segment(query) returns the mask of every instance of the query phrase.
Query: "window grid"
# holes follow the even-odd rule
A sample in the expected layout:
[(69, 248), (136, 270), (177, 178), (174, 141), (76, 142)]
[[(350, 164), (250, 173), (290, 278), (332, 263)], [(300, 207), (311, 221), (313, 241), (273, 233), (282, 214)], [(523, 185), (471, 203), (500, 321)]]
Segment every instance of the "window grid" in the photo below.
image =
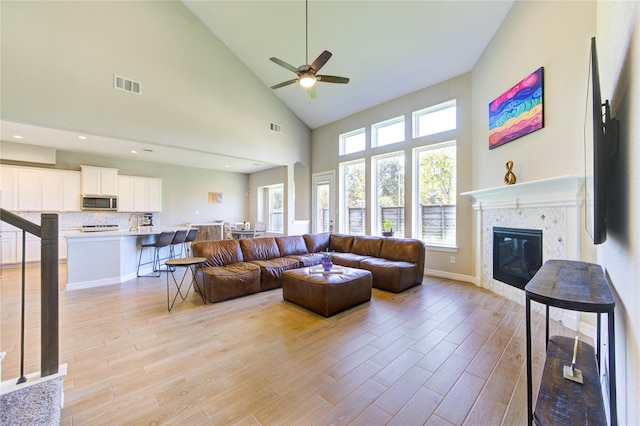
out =
[(456, 100), (452, 100), (417, 111), (413, 112), (413, 135), (415, 139), (421, 137), (439, 133), (457, 128), (457, 121), (456, 117), (457, 113)]
[(404, 116), (400, 116), (378, 123), (372, 125), (372, 143), (373, 147), (379, 147), (405, 141), (405, 121)]

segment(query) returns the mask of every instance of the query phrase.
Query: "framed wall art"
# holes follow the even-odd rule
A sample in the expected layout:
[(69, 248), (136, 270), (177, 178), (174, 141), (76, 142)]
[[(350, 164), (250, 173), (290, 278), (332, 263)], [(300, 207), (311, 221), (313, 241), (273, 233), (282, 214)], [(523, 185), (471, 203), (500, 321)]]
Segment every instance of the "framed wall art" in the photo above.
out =
[(543, 67), (540, 67), (504, 93), (489, 103), (489, 149), (493, 149), (533, 132), (544, 127), (543, 104)]
[(223, 193), (219, 192), (209, 192), (208, 195), (208, 201), (209, 203), (218, 204), (222, 204), (223, 200)]

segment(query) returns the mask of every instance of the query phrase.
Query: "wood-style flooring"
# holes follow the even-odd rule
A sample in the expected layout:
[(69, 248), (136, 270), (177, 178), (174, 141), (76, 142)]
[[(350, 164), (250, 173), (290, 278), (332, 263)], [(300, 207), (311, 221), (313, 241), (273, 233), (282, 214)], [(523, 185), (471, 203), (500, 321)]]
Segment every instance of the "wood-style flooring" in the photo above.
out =
[[(185, 302), (178, 301), (171, 312), (167, 312), (166, 275), (159, 278), (139, 278), (122, 284), (60, 293), (60, 362), (68, 365), (61, 425), (132, 425), (157, 424), (206, 425), (244, 424), (249, 425), (526, 425), (525, 307), (468, 283), (426, 276), (423, 283), (398, 295), (374, 289), (372, 300), (327, 319), (283, 300), (281, 288), (225, 302), (204, 305), (198, 294), (192, 291)], [(1, 287), (1, 327), (0, 350), (8, 353), (2, 367), (2, 381), (19, 376), (20, 269), (3, 269)], [(25, 374), (39, 371), (39, 267), (27, 269), (27, 317)], [(544, 323), (542, 315), (534, 314), (534, 374), (537, 390), (544, 348)], [(60, 289), (65, 289), (65, 265), (60, 266)], [(556, 334), (563, 334), (564, 326), (554, 323)]]

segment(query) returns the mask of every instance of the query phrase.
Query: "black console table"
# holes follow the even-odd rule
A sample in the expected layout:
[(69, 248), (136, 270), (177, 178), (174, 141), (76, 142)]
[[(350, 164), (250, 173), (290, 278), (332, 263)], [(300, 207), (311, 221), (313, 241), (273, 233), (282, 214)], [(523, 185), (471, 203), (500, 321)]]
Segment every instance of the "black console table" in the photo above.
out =
[[(611, 425), (617, 426), (614, 313), (615, 301), (602, 269), (599, 265), (576, 261), (556, 260), (548, 260), (525, 287), (526, 298), (527, 392), (528, 424), (549, 425), (568, 424), (566, 425), (607, 424), (600, 383), (601, 314), (606, 312), (608, 320), (609, 402)], [(584, 385), (563, 378), (563, 367), (572, 363), (574, 339), (560, 336), (549, 337), (549, 306), (583, 312), (592, 312), (597, 314), (596, 349), (583, 342), (579, 342), (576, 367), (583, 372)], [(546, 305), (546, 360), (534, 412), (532, 400), (531, 329), (531, 300), (541, 303)]]

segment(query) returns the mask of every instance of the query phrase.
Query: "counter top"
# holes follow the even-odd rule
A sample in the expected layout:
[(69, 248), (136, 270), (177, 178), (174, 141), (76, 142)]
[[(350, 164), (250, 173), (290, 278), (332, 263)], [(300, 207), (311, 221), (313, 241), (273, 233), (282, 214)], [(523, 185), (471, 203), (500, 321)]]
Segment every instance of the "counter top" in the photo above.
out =
[(111, 236), (116, 237), (129, 236), (133, 236), (156, 235), (166, 231), (188, 230), (190, 228), (184, 227), (158, 227), (154, 226), (152, 227), (141, 227), (135, 230), (127, 229), (91, 232), (85, 232), (79, 231), (75, 233), (65, 233), (65, 238), (70, 239), (74, 239), (78, 238), (85, 239), (89, 239), (98, 237), (102, 238)]

